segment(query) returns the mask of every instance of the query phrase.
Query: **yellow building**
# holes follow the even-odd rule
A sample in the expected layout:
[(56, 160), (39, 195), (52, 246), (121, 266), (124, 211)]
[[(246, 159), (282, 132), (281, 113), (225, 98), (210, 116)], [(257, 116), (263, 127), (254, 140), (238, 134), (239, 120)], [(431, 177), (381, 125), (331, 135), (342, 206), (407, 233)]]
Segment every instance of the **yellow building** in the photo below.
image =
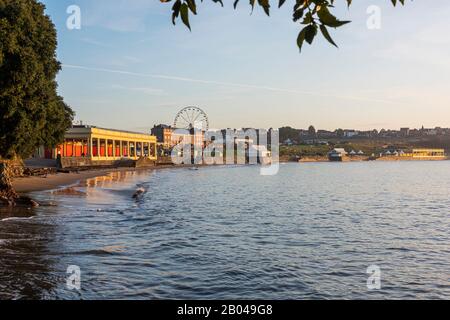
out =
[(45, 150), (45, 158), (57, 158), (59, 154), (62, 159), (67, 158), (77, 158), (94, 161), (108, 161), (110, 162), (123, 159), (137, 160), (141, 158), (147, 158), (156, 162), (157, 158), (156, 150), (157, 141), (156, 137), (149, 134), (138, 133), (119, 130), (101, 128), (90, 126), (74, 126), (65, 133), (65, 141), (54, 150)]
[(445, 150), (443, 149), (412, 149), (401, 154), (401, 156), (406, 157), (410, 157), (419, 159), (422, 158), (444, 158), (446, 157)]

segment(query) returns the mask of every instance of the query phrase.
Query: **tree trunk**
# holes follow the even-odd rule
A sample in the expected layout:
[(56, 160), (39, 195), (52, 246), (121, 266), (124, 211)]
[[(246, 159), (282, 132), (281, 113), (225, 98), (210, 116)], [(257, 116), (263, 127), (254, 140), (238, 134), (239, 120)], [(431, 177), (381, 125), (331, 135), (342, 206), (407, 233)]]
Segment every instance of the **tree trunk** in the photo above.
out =
[(5, 162), (0, 162), (0, 204), (4, 204), (10, 206), (14, 206), (16, 203), (16, 201), (19, 197), (12, 186), (12, 182), (13, 172), (10, 166)]

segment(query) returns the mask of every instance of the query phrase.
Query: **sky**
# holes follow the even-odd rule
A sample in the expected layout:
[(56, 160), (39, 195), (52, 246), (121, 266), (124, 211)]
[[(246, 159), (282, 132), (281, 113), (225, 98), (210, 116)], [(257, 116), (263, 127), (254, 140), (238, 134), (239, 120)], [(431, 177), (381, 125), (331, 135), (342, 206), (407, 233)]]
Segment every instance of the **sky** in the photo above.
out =
[[(340, 49), (333, 47), (319, 36), (312, 46), (305, 45), (301, 55), (295, 43), (301, 25), (292, 21), (292, 5), (288, 2), (280, 10), (274, 5), (268, 18), (259, 7), (252, 14), (247, 1), (242, 0), (237, 10), (233, 10), (231, 1), (224, 0), (225, 8), (208, 0), (198, 4), (198, 15), (191, 18), (191, 32), (179, 22), (175, 27), (171, 22), (171, 4), (164, 4), (157, 0), (42, 0), (58, 31), (58, 58), (64, 67), (58, 76), (59, 92), (76, 113), (76, 119), (92, 125), (145, 132), (158, 123), (172, 124), (178, 111), (187, 106), (198, 106), (206, 112), (212, 128), (234, 128), (247, 127), (264, 128), (288, 126), (304, 129), (311, 124), (320, 129), (352, 128), (362, 130), (407, 127), (450, 127), (450, 0), (416, 0), (403, 7), (393, 8), (389, 0), (358, 0), (347, 10), (343, 0), (337, 1), (336, 16), (353, 22), (331, 32)], [(69, 5), (77, 5), (81, 10), (81, 29), (69, 30), (66, 25)], [(381, 8), (381, 29), (371, 30), (367, 27), (368, 7), (375, 4)]]

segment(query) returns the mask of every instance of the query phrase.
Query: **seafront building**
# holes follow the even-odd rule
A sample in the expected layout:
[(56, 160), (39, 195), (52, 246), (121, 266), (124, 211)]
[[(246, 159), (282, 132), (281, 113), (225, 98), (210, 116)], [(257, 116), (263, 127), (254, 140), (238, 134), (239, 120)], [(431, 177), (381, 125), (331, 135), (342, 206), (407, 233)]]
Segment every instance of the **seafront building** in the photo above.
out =
[(149, 134), (140, 133), (120, 130), (101, 128), (93, 126), (79, 125), (75, 125), (66, 132), (64, 142), (60, 145), (53, 149), (41, 147), (37, 152), (35, 158), (56, 159), (60, 159), (64, 162), (70, 162), (73, 166), (100, 165), (112, 165), (122, 160), (136, 160), (144, 158), (153, 161), (157, 161), (156, 147), (157, 149), (157, 141), (156, 137)]
[(423, 158), (444, 158), (446, 157), (445, 150), (443, 149), (414, 149), (410, 150), (402, 151), (399, 155), (399, 156), (404, 157), (409, 157), (418, 159)]
[(416, 159), (418, 160), (423, 159), (425, 160), (430, 159), (434, 160), (435, 159), (447, 159), (445, 149), (435, 149), (417, 148), (415, 149), (405, 150), (389, 149), (381, 153), (380, 156), (382, 158), (389, 158), (412, 159)]
[(345, 150), (344, 148), (335, 148), (328, 153), (328, 157), (330, 161), (343, 161), (344, 157), (346, 157), (348, 154)]
[[(387, 150), (379, 154), (379, 156), (373, 159), (388, 160), (443, 160), (447, 159), (446, 154), (444, 149), (432, 149), (416, 148), (418, 149), (404, 150), (397, 150), (393, 149)], [(345, 149), (341, 148), (335, 148), (328, 153), (328, 157), (330, 161), (343, 161), (348, 160), (348, 157), (364, 156), (364, 153), (361, 151), (357, 152), (353, 150), (347, 153)]]
[(172, 136), (174, 130), (171, 126), (163, 124), (158, 124), (160, 125), (155, 125), (151, 130), (151, 134), (157, 138), (158, 145), (162, 147), (164, 149), (169, 149), (173, 147)]

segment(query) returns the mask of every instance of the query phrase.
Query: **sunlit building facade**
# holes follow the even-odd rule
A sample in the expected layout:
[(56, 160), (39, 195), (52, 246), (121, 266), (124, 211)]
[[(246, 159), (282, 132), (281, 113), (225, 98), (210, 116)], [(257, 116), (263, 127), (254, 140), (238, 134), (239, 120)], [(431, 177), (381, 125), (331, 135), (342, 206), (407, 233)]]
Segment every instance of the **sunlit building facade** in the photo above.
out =
[(90, 126), (74, 126), (67, 131), (63, 143), (53, 150), (47, 149), (42, 153), (47, 158), (82, 158), (94, 161), (111, 161), (125, 159), (137, 160), (141, 158), (146, 158), (157, 161), (156, 147), (157, 141), (156, 137), (149, 134), (140, 133), (111, 129), (101, 128)]

